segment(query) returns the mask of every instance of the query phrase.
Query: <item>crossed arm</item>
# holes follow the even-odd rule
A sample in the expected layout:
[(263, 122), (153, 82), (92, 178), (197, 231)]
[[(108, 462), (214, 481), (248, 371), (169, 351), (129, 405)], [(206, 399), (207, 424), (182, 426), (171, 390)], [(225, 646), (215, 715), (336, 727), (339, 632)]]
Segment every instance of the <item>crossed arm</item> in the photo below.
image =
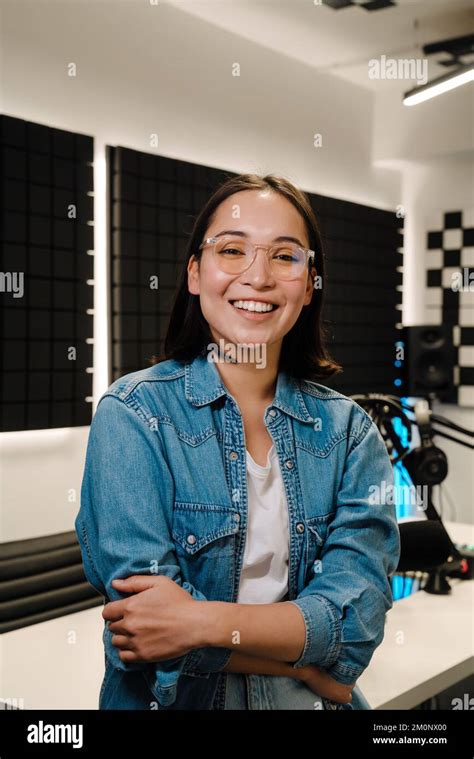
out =
[(286, 676), (305, 681), (316, 693), (336, 701), (350, 702), (353, 685), (339, 683), (318, 667), (308, 665), (295, 669), (291, 663), (299, 658), (304, 647), (306, 633), (303, 615), (295, 604), (285, 602), (266, 604), (242, 604), (196, 600), (181, 587), (165, 576), (152, 577), (142, 575), (113, 581), (113, 585), (122, 592), (134, 594), (123, 600), (111, 602), (104, 607), (103, 616), (109, 623), (109, 630), (113, 633), (112, 642), (119, 650), (120, 660), (130, 663), (141, 661), (157, 661), (183, 655), (194, 649), (208, 646), (232, 649), (232, 654), (221, 671)]

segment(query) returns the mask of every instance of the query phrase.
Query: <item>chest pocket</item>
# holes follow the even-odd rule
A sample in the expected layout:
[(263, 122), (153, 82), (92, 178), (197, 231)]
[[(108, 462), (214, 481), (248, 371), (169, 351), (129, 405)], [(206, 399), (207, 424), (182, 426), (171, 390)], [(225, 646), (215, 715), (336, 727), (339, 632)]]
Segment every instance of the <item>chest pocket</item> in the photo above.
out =
[(234, 536), (239, 530), (240, 515), (236, 512), (213, 505), (176, 502), (174, 508), (172, 528), (172, 535), (178, 555), (189, 560), (205, 557), (215, 559), (229, 557), (234, 554)]
[(329, 514), (308, 518), (306, 520), (306, 561), (307, 581), (311, 580), (314, 575), (322, 572), (322, 564), (320, 557), (326, 540), (329, 523), (334, 514)]

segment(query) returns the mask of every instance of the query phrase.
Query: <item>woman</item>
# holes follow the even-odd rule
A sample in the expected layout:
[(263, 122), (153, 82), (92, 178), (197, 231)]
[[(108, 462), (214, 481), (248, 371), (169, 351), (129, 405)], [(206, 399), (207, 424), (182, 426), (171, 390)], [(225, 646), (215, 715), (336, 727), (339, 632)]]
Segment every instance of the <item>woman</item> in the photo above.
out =
[(91, 425), (77, 526), (87, 580), (111, 602), (104, 607), (105, 672), (98, 705), (102, 709), (270, 709), (371, 708), (355, 684), (383, 638), (385, 614), (392, 606), (390, 579), (398, 564), (400, 545), (394, 506), (372, 494), (390, 492), (394, 477), (381, 435), (369, 416), (353, 400), (318, 383), (341, 369), (326, 353), (321, 318), (325, 277), (321, 238), (308, 198), (283, 177), (243, 175), (229, 179), (213, 194), (197, 218), (188, 245), (187, 264), (176, 295), (165, 343), (165, 356), (150, 367), (121, 377), (102, 395)]

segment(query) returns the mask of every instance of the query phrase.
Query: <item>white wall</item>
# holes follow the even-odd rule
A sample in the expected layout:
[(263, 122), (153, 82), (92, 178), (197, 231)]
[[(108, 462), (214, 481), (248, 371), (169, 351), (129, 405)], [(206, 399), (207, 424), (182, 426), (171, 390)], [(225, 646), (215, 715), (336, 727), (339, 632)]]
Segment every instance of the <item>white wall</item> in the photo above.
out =
[[(434, 501), (438, 512), (442, 514), (443, 519), (474, 524), (474, 452), (458, 444), (437, 435), (435, 442), (445, 453), (448, 459), (448, 475), (441, 488), (441, 493), (438, 487), (434, 494)], [(436, 403), (433, 407), (433, 411), (459, 425), (474, 431), (474, 410), (470, 408), (461, 408), (457, 406)], [(435, 426), (449, 434), (473, 444), (473, 439), (452, 431), (439, 425)]]
[(467, 85), (415, 106), (405, 107), (402, 102), (402, 94), (413, 86), (413, 83), (398, 81), (394, 84), (387, 80), (387, 89), (383, 88), (378, 92), (375, 103), (373, 159), (377, 164), (389, 161), (412, 161), (416, 162), (446, 156), (453, 156), (467, 152), (472, 156), (473, 146), (473, 101), (472, 86)]

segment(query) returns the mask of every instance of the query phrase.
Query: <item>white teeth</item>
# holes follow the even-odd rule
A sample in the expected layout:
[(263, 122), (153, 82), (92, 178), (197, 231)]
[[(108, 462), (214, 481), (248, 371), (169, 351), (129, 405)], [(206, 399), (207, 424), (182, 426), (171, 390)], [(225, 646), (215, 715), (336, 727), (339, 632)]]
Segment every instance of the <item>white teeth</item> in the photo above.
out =
[(277, 307), (270, 304), (257, 301), (248, 301), (238, 300), (233, 302), (233, 306), (240, 309), (257, 312), (267, 312), (271, 311)]

